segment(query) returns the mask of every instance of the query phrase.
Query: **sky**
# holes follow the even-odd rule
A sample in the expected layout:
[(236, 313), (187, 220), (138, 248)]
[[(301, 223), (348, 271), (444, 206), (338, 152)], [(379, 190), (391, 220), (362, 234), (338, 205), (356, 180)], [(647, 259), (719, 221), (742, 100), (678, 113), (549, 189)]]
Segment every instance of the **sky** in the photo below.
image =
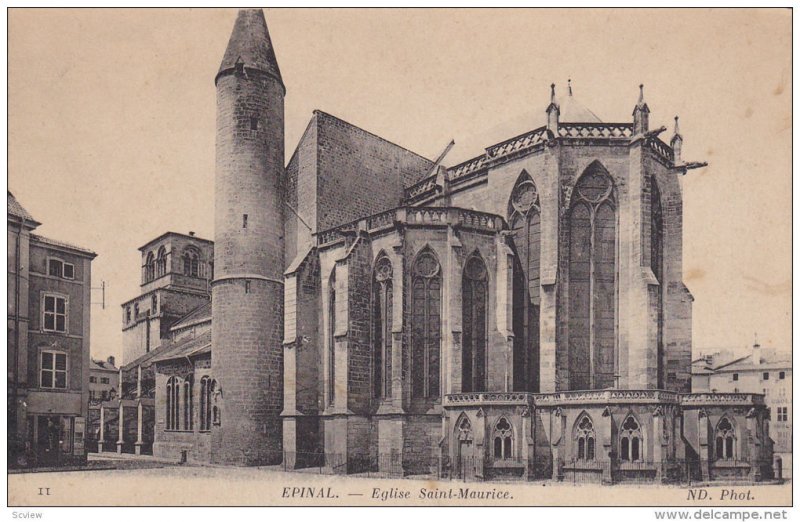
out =
[[(450, 166), (481, 153), (485, 147), (544, 124), (551, 82), (562, 95), (569, 77), (576, 97), (606, 122), (629, 122), (641, 82), (651, 111), (651, 129), (666, 124), (671, 135), (674, 115), (680, 115), (684, 159), (710, 163), (682, 178), (684, 221), (684, 282), (693, 294), (693, 340), (695, 353), (716, 348), (746, 349), (755, 340), (780, 350), (791, 350), (791, 12), (787, 10), (603, 10), (573, 9), (395, 10), (265, 9), (265, 13), (287, 91), (285, 102), (287, 161), (315, 109), (323, 110), (432, 159), (453, 139), (457, 144), (443, 163)], [(41, 225), (38, 233), (90, 248), (99, 254), (92, 266), (93, 287), (106, 283), (106, 307), (92, 306), (91, 349), (93, 357), (121, 356), (121, 303), (139, 294), (141, 258), (138, 247), (168, 230), (213, 239), (215, 107), (214, 79), (236, 16), (234, 9), (21, 9), (9, 10), (9, 188)]]

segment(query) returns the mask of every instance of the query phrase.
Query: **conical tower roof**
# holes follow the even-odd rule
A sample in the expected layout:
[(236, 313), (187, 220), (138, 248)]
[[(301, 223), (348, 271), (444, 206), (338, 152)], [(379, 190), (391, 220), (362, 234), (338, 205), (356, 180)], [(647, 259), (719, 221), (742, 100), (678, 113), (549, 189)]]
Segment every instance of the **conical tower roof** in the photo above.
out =
[(235, 68), (239, 63), (245, 67), (262, 71), (272, 76), (283, 84), (279, 68), (262, 9), (240, 9), (219, 70), (218, 75), (227, 70)]

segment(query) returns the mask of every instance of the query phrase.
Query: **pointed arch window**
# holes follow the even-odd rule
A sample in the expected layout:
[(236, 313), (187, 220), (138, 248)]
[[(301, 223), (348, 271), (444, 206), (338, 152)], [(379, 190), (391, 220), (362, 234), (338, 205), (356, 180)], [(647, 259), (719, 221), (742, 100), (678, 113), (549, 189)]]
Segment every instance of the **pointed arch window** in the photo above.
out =
[(722, 460), (727, 460), (734, 459), (735, 435), (735, 431), (731, 422), (727, 417), (723, 417), (717, 425), (715, 436), (715, 451), (717, 459)]
[(487, 385), (486, 363), (487, 347), (487, 314), (488, 292), (488, 274), (485, 264), (478, 254), (474, 254), (468, 258), (465, 264), (462, 276), (462, 326), (463, 330), (462, 345), (462, 392), (469, 392), (486, 391)]
[(575, 435), (578, 450), (577, 455), (578, 460), (595, 460), (595, 443), (596, 439), (592, 421), (591, 420), (588, 415), (584, 415), (580, 420), (576, 426)]
[(471, 424), (468, 418), (464, 415), (460, 420), (457, 425), (456, 430), (456, 435), (458, 440), (465, 441), (471, 441), (473, 437), (472, 438), (472, 433)]
[(382, 254), (376, 261), (373, 272), (372, 290), (373, 348), (373, 396), (377, 398), (390, 397), (392, 392), (391, 374), (392, 340), (392, 305), (393, 293), (391, 260)]
[(638, 421), (630, 414), (622, 424), (620, 434), (620, 460), (625, 461), (635, 462), (642, 460), (642, 433)]
[(412, 398), (434, 398), (440, 395), (439, 379), (440, 359), (441, 272), (438, 261), (430, 250), (424, 250), (417, 256), (412, 269), (412, 355), (411, 367), (412, 379)]
[(512, 429), (510, 424), (504, 416), (497, 421), (493, 433), (493, 451), (495, 459), (508, 459), (512, 457), (513, 439)]
[(616, 270), (616, 216), (613, 181), (600, 165), (593, 164), (579, 180), (572, 194), (569, 221), (569, 283), (568, 287), (569, 337), (569, 368), (571, 389), (599, 389), (614, 386), (615, 360)]
[(511, 234), (517, 256), (514, 268), (513, 306), (514, 352), (513, 356), (514, 368), (513, 382), (515, 390), (538, 390), (538, 362), (539, 340), (541, 235), (541, 222), (540, 201), (537, 187), (528, 173), (524, 171), (519, 177), (513, 190), (508, 205), (509, 222), (511, 226)]
[(665, 388), (667, 362), (663, 342), (663, 327), (664, 287), (664, 266), (663, 259), (664, 227), (660, 192), (656, 183), (655, 175), (651, 179), (651, 199), (650, 203), (651, 215), (651, 224), (650, 245), (651, 249), (650, 264), (652, 272), (659, 284), (656, 289), (658, 306), (657, 319), (657, 350), (658, 372), (658, 388)]
[(329, 279), (329, 284), (328, 293), (329, 297), (328, 308), (328, 332), (327, 340), (328, 362), (328, 404), (333, 406), (335, 399), (335, 378), (336, 374), (335, 367), (336, 352), (335, 347), (336, 313), (336, 291), (335, 268), (334, 268)]
[(149, 282), (155, 279), (155, 257), (153, 252), (149, 252), (146, 258), (145, 267), (145, 282)]
[(199, 431), (207, 431), (211, 429), (211, 414), (212, 396), (211, 381), (208, 376), (202, 376), (200, 384), (199, 411), (200, 423)]
[(156, 263), (156, 277), (161, 277), (166, 274), (167, 256), (166, 250), (163, 246), (158, 249), (158, 255)]
[(178, 378), (174, 376), (168, 379), (166, 386), (166, 430), (179, 430), (179, 408), (181, 387)]

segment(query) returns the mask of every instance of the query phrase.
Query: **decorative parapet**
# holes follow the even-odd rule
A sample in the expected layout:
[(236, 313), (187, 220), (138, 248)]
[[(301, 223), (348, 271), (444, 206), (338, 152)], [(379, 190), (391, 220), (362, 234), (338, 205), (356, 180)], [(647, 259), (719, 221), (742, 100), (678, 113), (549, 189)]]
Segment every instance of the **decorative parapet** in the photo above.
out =
[(536, 394), (534, 400), (535, 406), (560, 406), (584, 404), (603, 404), (622, 403), (626, 404), (679, 403), (679, 394), (662, 390), (600, 390), (590, 391), (575, 391), (544, 394)]
[(456, 407), (485, 406), (490, 405), (531, 406), (534, 394), (526, 392), (476, 392), (474, 393), (448, 394), (444, 398), (444, 406)]
[(537, 145), (544, 144), (548, 138), (546, 126), (534, 130), (507, 140), (492, 146), (486, 149), (486, 156), (490, 159), (500, 158), (526, 149), (535, 147)]
[(559, 124), (558, 131), (559, 137), (565, 138), (582, 139), (628, 139), (632, 137), (633, 133), (633, 125), (630, 123), (565, 123)]
[(681, 405), (685, 407), (724, 406), (760, 406), (765, 404), (763, 395), (750, 393), (693, 393), (689, 394), (681, 395)]
[(318, 245), (330, 245), (344, 240), (349, 233), (351, 235), (357, 231), (374, 232), (401, 224), (409, 226), (427, 225), (454, 226), (459, 226), (472, 229), (493, 232), (499, 232), (507, 227), (502, 217), (494, 214), (452, 207), (400, 207), (353, 222), (342, 225), (336, 228), (320, 232), (316, 236)]

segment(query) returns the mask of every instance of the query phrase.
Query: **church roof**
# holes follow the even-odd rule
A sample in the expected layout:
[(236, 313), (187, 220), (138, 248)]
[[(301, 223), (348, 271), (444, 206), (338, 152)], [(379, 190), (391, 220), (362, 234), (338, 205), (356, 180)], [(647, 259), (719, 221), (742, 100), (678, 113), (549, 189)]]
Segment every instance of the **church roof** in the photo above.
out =
[(572, 91), (571, 82), (568, 86), (568, 94), (559, 101), (559, 121), (569, 123), (601, 123), (602, 121), (596, 114), (585, 106), (574, 97)]
[(283, 84), (281, 75), (262, 9), (240, 9), (221, 64), (219, 70), (218, 75), (224, 71), (234, 68), (239, 62), (248, 68), (260, 70), (272, 76)]
[(209, 322), (212, 320), (211, 304), (210, 300), (195, 308), (171, 326), (169, 330), (173, 331), (178, 330), (189, 326)]
[(152, 359), (153, 363), (183, 358), (211, 352), (211, 339), (212, 332), (209, 330), (194, 338), (185, 339), (171, 343), (171, 347), (165, 350)]

